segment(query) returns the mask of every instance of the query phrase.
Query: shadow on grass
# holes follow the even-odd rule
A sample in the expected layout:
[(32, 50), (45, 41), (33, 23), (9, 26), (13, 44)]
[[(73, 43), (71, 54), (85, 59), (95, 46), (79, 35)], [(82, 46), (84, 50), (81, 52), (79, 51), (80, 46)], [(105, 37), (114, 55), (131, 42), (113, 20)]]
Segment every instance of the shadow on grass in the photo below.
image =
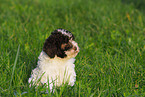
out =
[(145, 14), (145, 0), (122, 0), (123, 3), (129, 4), (133, 4), (134, 7), (139, 10)]

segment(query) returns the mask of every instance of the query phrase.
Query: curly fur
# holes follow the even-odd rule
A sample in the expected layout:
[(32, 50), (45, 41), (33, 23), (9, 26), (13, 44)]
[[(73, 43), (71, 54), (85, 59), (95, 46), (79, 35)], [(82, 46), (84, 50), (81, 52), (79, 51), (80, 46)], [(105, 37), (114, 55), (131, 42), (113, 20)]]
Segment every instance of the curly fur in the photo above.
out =
[(66, 83), (71, 86), (73, 86), (75, 82), (76, 78), (75, 67), (74, 63), (75, 59), (74, 59), (77, 54), (78, 54), (79, 50), (78, 44), (74, 41), (74, 37), (72, 33), (69, 31), (62, 29), (58, 29), (51, 33), (51, 34), (46, 40), (44, 44), (43, 49), (38, 58), (38, 63), (37, 67), (33, 70), (31, 76), (28, 81), (30, 83), (30, 87), (32, 85), (37, 85), (37, 86), (41, 84), (48, 84), (48, 79), (49, 81), (49, 85), (51, 91), (53, 87), (53, 85), (58, 86), (59, 86)]

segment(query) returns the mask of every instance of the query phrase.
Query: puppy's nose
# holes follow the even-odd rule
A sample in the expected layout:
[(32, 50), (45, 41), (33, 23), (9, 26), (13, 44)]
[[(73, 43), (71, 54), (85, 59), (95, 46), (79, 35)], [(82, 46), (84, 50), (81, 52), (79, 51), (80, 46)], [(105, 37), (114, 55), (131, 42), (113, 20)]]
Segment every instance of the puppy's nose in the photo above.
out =
[(77, 49), (76, 45), (73, 49), (76, 51)]

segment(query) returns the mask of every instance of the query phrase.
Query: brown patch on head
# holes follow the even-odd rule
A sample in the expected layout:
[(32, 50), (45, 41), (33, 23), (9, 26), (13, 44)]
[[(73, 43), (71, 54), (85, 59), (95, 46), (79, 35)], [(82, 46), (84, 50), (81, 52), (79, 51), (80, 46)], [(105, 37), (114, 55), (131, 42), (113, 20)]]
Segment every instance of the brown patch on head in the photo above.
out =
[(68, 44), (64, 43), (66, 44), (62, 44), (61, 47), (62, 50), (65, 50), (65, 46)]

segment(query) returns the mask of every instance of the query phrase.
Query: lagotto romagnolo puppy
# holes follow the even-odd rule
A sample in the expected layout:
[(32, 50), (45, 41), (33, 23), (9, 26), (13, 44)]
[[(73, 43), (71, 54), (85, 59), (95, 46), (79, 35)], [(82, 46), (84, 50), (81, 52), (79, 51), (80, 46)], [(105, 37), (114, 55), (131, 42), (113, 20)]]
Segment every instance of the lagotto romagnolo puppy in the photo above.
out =
[(75, 66), (74, 64), (75, 58), (79, 51), (79, 49), (78, 44), (74, 41), (74, 37), (72, 33), (69, 31), (62, 29), (58, 29), (54, 31), (53, 31), (50, 36), (46, 39), (44, 44), (43, 49), (38, 58), (38, 60), (37, 67), (33, 70), (31, 76), (28, 81), (30, 83), (30, 87), (32, 85), (37, 85), (35, 86), (41, 85), (46, 83), (48, 86), (48, 82), (49, 84), (50, 90), (52, 90), (53, 86), (61, 86), (61, 85), (66, 83), (71, 86), (73, 86), (76, 80)]

